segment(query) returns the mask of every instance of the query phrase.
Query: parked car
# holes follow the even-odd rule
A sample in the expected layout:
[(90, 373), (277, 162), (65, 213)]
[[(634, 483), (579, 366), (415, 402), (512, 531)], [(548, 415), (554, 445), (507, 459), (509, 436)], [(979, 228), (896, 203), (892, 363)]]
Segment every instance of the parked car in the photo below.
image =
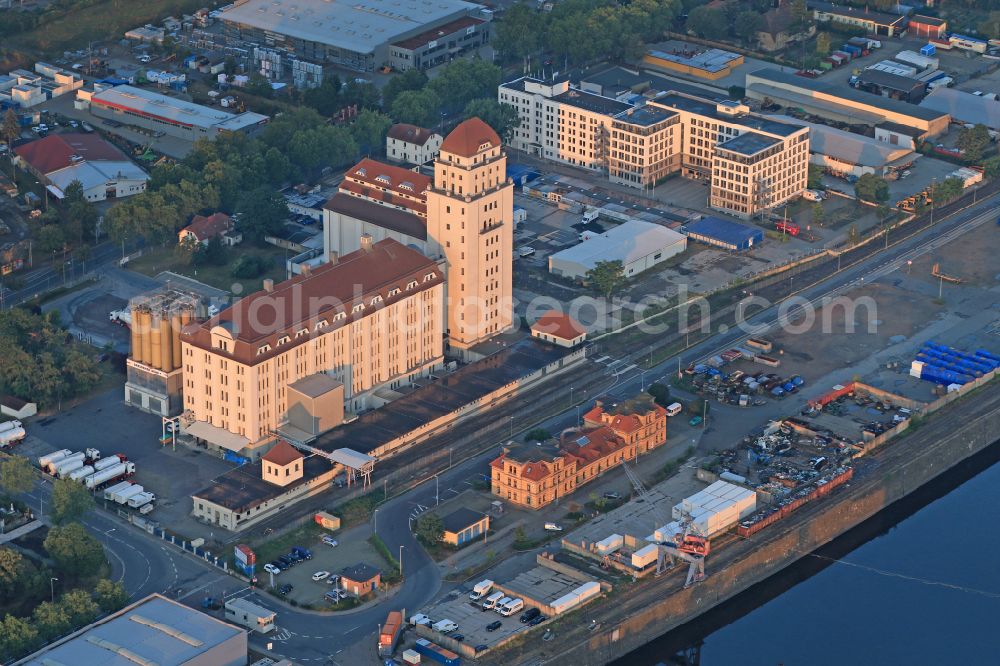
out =
[(460, 642), (464, 641), (464, 635), (460, 633), (456, 633), (458, 634), (450, 634), (449, 637), (456, 641)]
[(292, 591), (294, 585), (287, 583), (279, 587), (278, 592), (279, 596), (285, 596)]
[(492, 632), (502, 627), (502, 622), (499, 620), (495, 620), (497, 621), (492, 622), (485, 627), (488, 632)]
[(536, 626), (541, 623), (547, 620), (547, 616), (539, 614), (528, 622), (528, 626)]
[(544, 529), (548, 531), (560, 532), (563, 531), (563, 527), (555, 523), (548, 522), (544, 524)]
[(526, 258), (531, 256), (535, 254), (535, 249), (529, 246), (525, 246), (518, 250), (518, 255), (522, 258)]
[(326, 571), (316, 571), (312, 576), (312, 581), (322, 581), (330, 576), (330, 572)]
[(693, 426), (697, 426), (701, 424), (703, 420), (701, 416), (693, 416), (689, 421), (689, 425)]
[(417, 614), (412, 616), (411, 616), (409, 621), (412, 626), (424, 625), (428, 626), (432, 624), (431, 618), (424, 614)]
[(488, 646), (485, 644), (478, 644), (480, 645), (476, 645), (474, 649), (476, 653), (478, 653), (484, 651), (488, 649)]
[(338, 541), (330, 536), (325, 534), (322, 538), (322, 542), (327, 545), (333, 547), (338, 546)]
[(269, 563), (264, 565), (264, 570), (269, 573), (273, 575), (279, 575), (282, 570), (273, 564)]
[(287, 555), (282, 555), (277, 558), (277, 561), (281, 563), (286, 565), (286, 567), (290, 567), (297, 563), (295, 559)]
[(278, 569), (279, 571), (283, 571), (289, 568), (289, 565), (284, 562), (280, 560), (273, 560), (270, 564), (274, 567)]
[(622, 498), (621, 492), (614, 491), (611, 491), (603, 493), (603, 498), (609, 500), (618, 500)]
[(527, 610), (519, 616), (519, 621), (526, 624), (537, 617), (542, 614), (538, 608), (534, 607)]

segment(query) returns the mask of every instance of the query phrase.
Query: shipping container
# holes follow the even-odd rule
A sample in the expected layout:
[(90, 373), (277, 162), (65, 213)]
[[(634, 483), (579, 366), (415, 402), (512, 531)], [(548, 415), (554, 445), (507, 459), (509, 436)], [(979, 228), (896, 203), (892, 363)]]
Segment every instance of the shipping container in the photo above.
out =
[(613, 534), (608, 537), (594, 544), (596, 552), (602, 555), (607, 555), (620, 549), (624, 544), (624, 536), (617, 534)]
[(771, 367), (778, 367), (780, 364), (780, 360), (772, 357), (759, 354), (755, 356), (754, 362), (765, 365)]
[(446, 666), (458, 666), (461, 662), (459, 655), (436, 644), (424, 638), (418, 638), (415, 645), (415, 650), (423, 656)]
[(633, 567), (641, 570), (652, 563), (656, 562), (658, 555), (658, 546), (655, 544), (650, 544), (635, 551), (631, 557), (631, 563)]
[(937, 58), (932, 57), (920, 54), (910, 50), (903, 50), (893, 56), (894, 60), (915, 66), (921, 71), (926, 70), (935, 70), (939, 67), (939, 62)]

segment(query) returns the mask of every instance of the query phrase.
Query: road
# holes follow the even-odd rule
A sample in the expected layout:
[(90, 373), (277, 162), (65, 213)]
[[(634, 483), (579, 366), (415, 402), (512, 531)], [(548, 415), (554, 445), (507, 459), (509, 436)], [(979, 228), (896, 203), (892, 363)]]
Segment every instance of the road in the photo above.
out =
[[(106, 242), (91, 249), (90, 257), (86, 260), (80, 261), (69, 259), (63, 265), (56, 262), (49, 266), (42, 266), (23, 274), (14, 276), (23, 282), (23, 286), (18, 289), (11, 289), (0, 287), (0, 308), (12, 308), (86, 274), (99, 272), (109, 267), (117, 265), (122, 256), (122, 245), (110, 242)], [(125, 249), (131, 252), (134, 248), (130, 246)]]

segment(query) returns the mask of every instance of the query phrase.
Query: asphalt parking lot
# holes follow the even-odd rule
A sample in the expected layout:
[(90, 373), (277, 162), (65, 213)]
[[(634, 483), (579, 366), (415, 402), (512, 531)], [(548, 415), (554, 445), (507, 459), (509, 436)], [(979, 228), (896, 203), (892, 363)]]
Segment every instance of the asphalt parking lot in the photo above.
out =
[(159, 444), (158, 439), (161, 433), (161, 421), (158, 417), (125, 406), (122, 389), (114, 389), (53, 416), (29, 422), (26, 427), (30, 438), (16, 451), (32, 459), (49, 452), (64, 448), (77, 451), (90, 447), (96, 448), (106, 455), (121, 453), (136, 464), (136, 473), (133, 480), (157, 495), (156, 508), (148, 517), (164, 526), (183, 534), (196, 524), (190, 516), (191, 504), (190, 495), (210, 483), (211, 479), (232, 468), (233, 464), (208, 454), (180, 446), (174, 451)]
[[(331, 547), (318, 539), (314, 542), (304, 542), (296, 545), (309, 549), (313, 555), (313, 559), (295, 564), (288, 569), (273, 577), (275, 590), (288, 583), (293, 584), (293, 590), (286, 597), (300, 604), (325, 604), (324, 595), (335, 587), (330, 581), (332, 577), (321, 581), (312, 581), (313, 573), (321, 571), (337, 574), (346, 567), (361, 563), (367, 564), (380, 570), (384, 570), (384, 562), (380, 555), (362, 538), (342, 539), (340, 533), (330, 535), (339, 542), (337, 547)], [(263, 585), (270, 585), (270, 577), (263, 569), (264, 562), (258, 561), (259, 575)]]
[[(525, 631), (529, 627), (518, 620), (523, 610), (507, 618), (494, 611), (482, 611), (481, 602), (473, 602), (469, 600), (468, 593), (463, 591), (458, 597), (444, 601), (426, 613), (435, 623), (446, 618), (458, 624), (458, 628), (451, 633), (452, 637), (457, 634), (464, 637), (462, 642), (472, 646), (484, 645), (491, 647), (518, 633)], [(492, 632), (487, 631), (486, 626), (496, 621), (502, 622), (500, 628)]]

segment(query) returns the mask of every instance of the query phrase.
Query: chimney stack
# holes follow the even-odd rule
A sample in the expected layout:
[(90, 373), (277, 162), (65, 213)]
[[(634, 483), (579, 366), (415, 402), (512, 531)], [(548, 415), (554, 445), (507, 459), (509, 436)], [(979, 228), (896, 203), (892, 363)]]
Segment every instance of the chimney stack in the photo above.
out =
[(274, 289), (274, 283), (273, 279), (268, 278), (263, 280), (263, 287), (264, 291), (268, 293), (272, 293)]
[(366, 251), (371, 251), (372, 247), (372, 235), (366, 233), (361, 236), (360, 242), (360, 246), (362, 250)]

